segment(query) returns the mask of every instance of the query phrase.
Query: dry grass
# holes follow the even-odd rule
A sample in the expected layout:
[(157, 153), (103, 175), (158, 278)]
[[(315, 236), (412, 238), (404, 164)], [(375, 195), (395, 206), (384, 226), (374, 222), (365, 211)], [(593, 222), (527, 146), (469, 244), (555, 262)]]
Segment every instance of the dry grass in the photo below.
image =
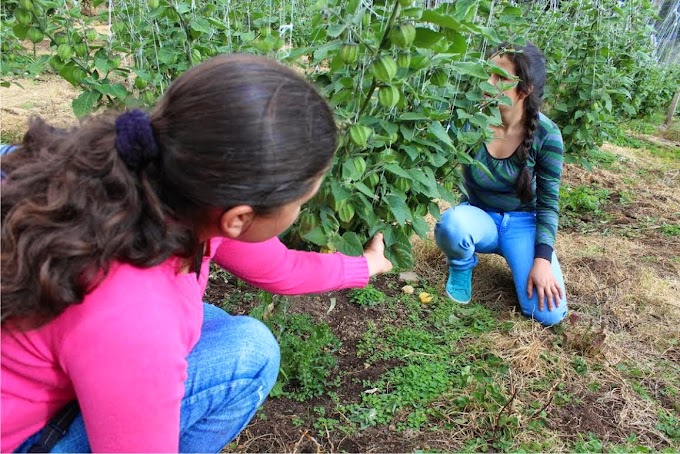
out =
[(55, 75), (43, 74), (39, 78), (16, 80), (21, 85), (13, 84), (6, 88), (0, 88), (0, 132), (3, 138), (17, 140), (21, 138), (27, 127), (27, 119), (34, 115), (40, 116), (55, 126), (64, 127), (72, 125), (76, 122), (71, 105), (72, 100), (78, 96), (79, 92), (68, 82), (59, 76)]
[[(636, 434), (637, 443), (652, 449), (675, 445), (657, 426), (659, 410), (666, 410), (678, 416), (678, 405), (673, 403), (673, 396), (680, 396), (680, 303), (677, 296), (680, 292), (680, 238), (659, 236), (656, 225), (677, 223), (680, 219), (679, 162), (658, 159), (644, 151), (606, 145), (602, 149), (618, 156), (618, 165), (610, 170), (596, 168), (592, 173), (570, 164), (565, 167), (565, 184), (605, 187), (615, 194), (630, 194), (632, 201), (610, 207), (612, 223), (627, 214), (632, 221), (627, 227), (595, 226), (590, 234), (560, 231), (556, 248), (566, 280), (570, 317), (556, 329), (545, 329), (521, 316), (518, 310), (511, 274), (504, 260), (498, 256), (481, 255), (473, 280), (474, 301), (498, 311), (500, 318), (509, 318), (512, 325), (508, 331), (488, 333), (484, 342), (510, 366), (509, 374), (503, 378), (507, 396), (512, 402), (512, 413), (525, 425), (535, 412), (536, 401), (545, 409), (548, 425), (544, 434), (551, 450), (564, 451), (580, 434), (593, 433), (604, 443), (622, 444), (632, 434)], [(439, 288), (444, 287), (447, 271), (444, 258), (432, 239), (414, 241), (417, 272)], [(467, 437), (475, 435), (474, 421), (484, 416), (473, 412), (464, 419), (471, 421), (461, 427)], [(555, 403), (555, 394), (560, 394), (565, 402)], [(530, 443), (532, 433), (519, 433)]]

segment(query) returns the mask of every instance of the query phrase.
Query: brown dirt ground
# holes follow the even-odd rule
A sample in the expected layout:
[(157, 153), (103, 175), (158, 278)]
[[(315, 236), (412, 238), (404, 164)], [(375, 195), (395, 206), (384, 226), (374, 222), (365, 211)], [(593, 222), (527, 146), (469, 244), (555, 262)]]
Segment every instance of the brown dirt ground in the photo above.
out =
[[(664, 235), (661, 226), (680, 224), (680, 163), (659, 160), (639, 150), (604, 145), (603, 149), (617, 155), (619, 165), (609, 170), (599, 169), (590, 172), (568, 164), (565, 169), (565, 183), (574, 186), (585, 184), (608, 188), (613, 195), (604, 208), (610, 219), (605, 224), (592, 217), (578, 229), (562, 229), (556, 247), (564, 271), (571, 314), (562, 333), (543, 329), (518, 315), (513, 285), (508, 269), (500, 257), (482, 256), (472, 287), (476, 303), (488, 305), (499, 317), (512, 323), (510, 331), (487, 333), (494, 352), (508, 363), (516, 384), (503, 383), (509, 387), (520, 386), (517, 402), (546, 401), (546, 440), (552, 440), (555, 449), (566, 449), (579, 434), (592, 433), (605, 442), (621, 442), (634, 432), (641, 444), (655, 450), (673, 445), (654, 427), (660, 407), (680, 418), (680, 406), (667, 389), (678, 385), (670, 380), (680, 372), (680, 348), (677, 328), (680, 323), (680, 237)], [(229, 448), (229, 452), (408, 452), (416, 450), (455, 451), (461, 447), (461, 431), (398, 432), (389, 427), (370, 428), (351, 436), (316, 432), (313, 428), (297, 425), (299, 420), (310, 421), (314, 416), (314, 407), (321, 406), (333, 411), (335, 404), (327, 395), (302, 403), (283, 398), (267, 400), (259, 414)], [(379, 309), (359, 307), (349, 302), (346, 291), (327, 294), (290, 298), (290, 312), (306, 313), (329, 324), (343, 344), (338, 358), (341, 383), (336, 392), (343, 403), (356, 402), (363, 391), (362, 381), (376, 379), (395, 364), (386, 362), (367, 365), (356, 355), (356, 347), (370, 320), (379, 319)], [(29, 115), (40, 115), (61, 126), (75, 122), (69, 103), (78, 93), (67, 82), (49, 74), (35, 79), (19, 81), (23, 87), (0, 88), (0, 131), (4, 137), (20, 137)], [(576, 354), (585, 358), (592, 366), (585, 375), (569, 374), (560, 377), (573, 399), (563, 406), (551, 405), (552, 390), (532, 388), (535, 380), (545, 379), (551, 366), (545, 364), (544, 354), (549, 351), (556, 357), (556, 365), (568, 364)], [(221, 277), (212, 280), (205, 299), (215, 303), (228, 299), (234, 313), (247, 313), (258, 303), (251, 297), (253, 290)], [(437, 288), (442, 288), (446, 272), (443, 257), (429, 239), (415, 241), (416, 273)], [(621, 365), (638, 365), (643, 375), (639, 383), (656, 401), (643, 397), (621, 370)], [(377, 278), (375, 286), (396, 297), (396, 276)], [(595, 380), (601, 387), (596, 393), (586, 386)], [(331, 297), (336, 299), (335, 308), (329, 312)], [(557, 352), (550, 344), (562, 342)]]

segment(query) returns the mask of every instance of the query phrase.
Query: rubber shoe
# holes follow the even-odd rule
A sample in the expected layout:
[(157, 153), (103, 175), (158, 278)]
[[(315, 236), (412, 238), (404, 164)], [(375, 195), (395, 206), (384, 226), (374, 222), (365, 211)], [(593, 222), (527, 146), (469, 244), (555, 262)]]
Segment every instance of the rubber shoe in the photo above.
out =
[(462, 304), (467, 304), (471, 301), (472, 287), (472, 269), (464, 270), (457, 270), (449, 269), (449, 276), (446, 285), (446, 292), (448, 297), (455, 302)]

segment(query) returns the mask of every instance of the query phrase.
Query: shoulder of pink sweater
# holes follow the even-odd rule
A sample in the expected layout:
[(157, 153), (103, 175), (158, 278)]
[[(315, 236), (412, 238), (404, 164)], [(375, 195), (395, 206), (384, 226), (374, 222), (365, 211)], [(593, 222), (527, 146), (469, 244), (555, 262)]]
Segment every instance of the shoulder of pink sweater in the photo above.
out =
[(154, 338), (154, 344), (161, 338), (179, 345), (193, 346), (199, 337), (202, 320), (202, 291), (193, 273), (177, 274), (177, 259), (170, 259), (157, 266), (143, 269), (126, 264), (114, 264), (105, 278), (93, 291), (86, 296), (82, 303), (69, 306), (59, 317), (48, 324), (54, 347), (71, 344), (80, 345), (88, 342), (88, 337), (95, 335), (99, 337), (110, 336), (137, 337), (141, 343), (144, 339)]

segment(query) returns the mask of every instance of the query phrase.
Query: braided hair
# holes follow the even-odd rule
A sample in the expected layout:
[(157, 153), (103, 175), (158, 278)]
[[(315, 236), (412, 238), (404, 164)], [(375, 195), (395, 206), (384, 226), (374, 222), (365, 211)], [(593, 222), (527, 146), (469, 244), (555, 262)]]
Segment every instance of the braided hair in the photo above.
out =
[(532, 186), (532, 176), (527, 166), (527, 162), (533, 143), (534, 135), (539, 123), (539, 112), (543, 101), (544, 87), (546, 79), (546, 72), (545, 57), (537, 47), (528, 41), (525, 46), (514, 46), (507, 43), (502, 43), (493, 51), (492, 56), (499, 56), (508, 58), (515, 66), (516, 75), (519, 79), (517, 87), (519, 92), (525, 94), (523, 118), (526, 132), (523, 140), (515, 154), (516, 158), (522, 169), (515, 183), (515, 192), (523, 203), (530, 202), (533, 197)]

